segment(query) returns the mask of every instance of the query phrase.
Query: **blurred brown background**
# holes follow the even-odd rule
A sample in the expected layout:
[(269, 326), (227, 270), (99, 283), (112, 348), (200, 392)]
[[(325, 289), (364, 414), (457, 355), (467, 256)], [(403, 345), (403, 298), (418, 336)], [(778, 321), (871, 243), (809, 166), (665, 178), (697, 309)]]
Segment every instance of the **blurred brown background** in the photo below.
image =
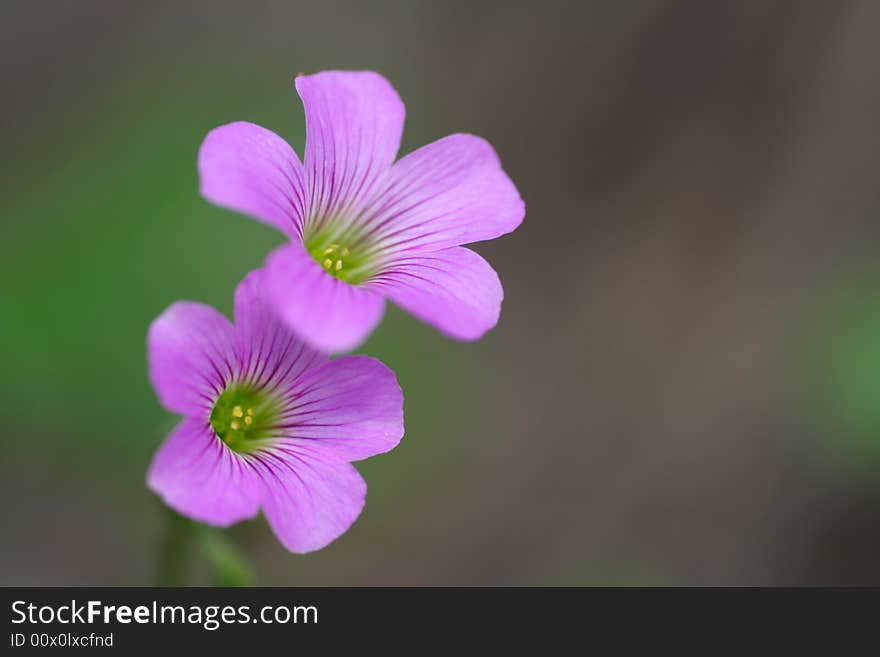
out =
[[(160, 409), (147, 382), (143, 339), (150, 320), (176, 298), (202, 300), (229, 312), (233, 287), (282, 238), (254, 222), (211, 206), (198, 197), (194, 157), (204, 133), (222, 123), (243, 118), (277, 131), (302, 152), (303, 114), (292, 84), (294, 73), (336, 68), (378, 70), (392, 81), (408, 107), (403, 153), (452, 132), (473, 132), (491, 140), (528, 205), (525, 224), (509, 237), (475, 247), (498, 269), (507, 292), (500, 326), (477, 344), (452, 343), (400, 312), (392, 311), (364, 349), (396, 369), (406, 394), (407, 435), (398, 450), (358, 465), (371, 487), (366, 511), (351, 531), (327, 549), (309, 556), (287, 555), (260, 519), (233, 528), (231, 538), (254, 563), (255, 583), (270, 585), (880, 584), (880, 214), (880, 2), (554, 1), (550, 2), (130, 3), (86, 0), (3, 4), (0, 26), (3, 254), (1, 339), (3, 447), (0, 451), (0, 584), (150, 584), (164, 536), (163, 512), (142, 481), (151, 453), (175, 421)], [(197, 564), (193, 582), (208, 581)]]

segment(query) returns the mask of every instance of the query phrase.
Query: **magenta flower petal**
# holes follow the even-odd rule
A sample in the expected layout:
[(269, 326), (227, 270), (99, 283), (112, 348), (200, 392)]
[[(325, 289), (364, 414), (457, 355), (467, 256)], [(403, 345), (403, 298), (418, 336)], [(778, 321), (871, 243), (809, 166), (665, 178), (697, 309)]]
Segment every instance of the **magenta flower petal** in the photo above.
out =
[(151, 324), (148, 335), (149, 377), (160, 400), (167, 409), (177, 413), (205, 418), (216, 396), (234, 369), (236, 360), (232, 325), (227, 318), (209, 306), (190, 302), (178, 302), (171, 306)]
[(348, 357), (332, 361), (300, 340), (276, 314), (268, 298), (270, 280), (265, 269), (248, 274), (235, 293), (235, 327), (210, 307), (188, 303), (174, 304), (151, 325), (149, 342), (150, 376), (165, 406), (188, 416), (157, 451), (148, 475), (148, 485), (174, 509), (197, 520), (223, 526), (254, 515), (261, 508), (284, 545), (297, 553), (319, 549), (337, 537), (355, 521), (364, 505), (366, 484), (348, 461), (390, 450), (403, 436), (402, 394), (393, 373), (377, 361), (364, 357)]
[(482, 138), (465, 134), (454, 134), (422, 147), (404, 157), (393, 166), (388, 186), (373, 204), (373, 213), (365, 222), (365, 235), (390, 250), (411, 252), (417, 250), (436, 250), (478, 241), (493, 239), (516, 229), (524, 218), (525, 206), (517, 190), (504, 171), (492, 146)]
[(329, 362), (306, 373), (299, 381), (297, 399), (290, 414), (285, 417), (285, 434), (298, 443), (305, 441), (315, 450), (334, 454), (348, 461), (355, 461), (388, 451), (397, 446), (404, 434), (403, 411), (403, 395), (394, 373), (378, 360), (365, 356), (345, 356)]
[(182, 422), (156, 453), (148, 473), (148, 486), (175, 510), (196, 520), (220, 526), (226, 526), (257, 514), (262, 493), (261, 482), (250, 465), (242, 460), (217, 438), (206, 420), (188, 418)]
[(384, 300), (380, 295), (364, 286), (354, 286), (328, 275), (309, 255), (301, 245), (290, 244), (274, 250), (267, 259), (266, 270), (269, 297), (286, 323), (304, 340), (316, 348), (329, 353), (353, 349), (365, 340), (381, 319), (384, 311)]
[(461, 340), (475, 340), (497, 324), (503, 295), (503, 289), (496, 273), (481, 256), (463, 246), (417, 255), (396, 262), (368, 286), (381, 288), (382, 292), (395, 303), (448, 336)]
[(259, 456), (257, 466), (264, 485), (263, 510), (270, 525), (281, 542), (288, 550), (298, 553), (310, 552), (324, 547), (347, 531), (360, 514), (365, 503), (366, 483), (354, 467), (344, 460), (330, 457), (326, 454), (297, 445), (289, 445)]
[(385, 177), (397, 154), (403, 129), (405, 108), (397, 93), (386, 79), (373, 72), (328, 71), (313, 75), (296, 77), (295, 84), (304, 106), (306, 121), (306, 143), (304, 159), (308, 192), (310, 221), (317, 222), (340, 218), (340, 214), (351, 213), (360, 208), (369, 200)]
[(240, 377), (263, 387), (288, 388), (308, 370), (327, 362), (326, 355), (316, 351), (294, 335), (281, 320), (269, 301), (265, 275), (261, 269), (248, 274), (235, 290), (235, 333)]
[(257, 125), (245, 122), (236, 122), (216, 128), (207, 135), (200, 149), (198, 163), (202, 196), (213, 203), (251, 216), (282, 231), (290, 237), (302, 238), (305, 213), (304, 193), (305, 188), (302, 164), (293, 149), (278, 135)]

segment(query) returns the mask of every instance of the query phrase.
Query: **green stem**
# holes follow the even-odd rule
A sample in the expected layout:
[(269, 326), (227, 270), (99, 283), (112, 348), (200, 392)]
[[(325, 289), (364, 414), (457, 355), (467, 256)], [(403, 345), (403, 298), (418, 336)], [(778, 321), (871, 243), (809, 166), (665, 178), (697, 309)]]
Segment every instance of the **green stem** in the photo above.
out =
[(244, 556), (222, 530), (192, 521), (165, 507), (166, 527), (159, 555), (156, 582), (160, 586), (185, 586), (191, 584), (192, 569), (195, 555), (205, 559), (210, 569), (213, 586), (248, 586), (252, 579), (252, 570)]
[(192, 560), (193, 544), (195, 536), (195, 523), (165, 507), (166, 528), (160, 550), (157, 568), (156, 579), (157, 586), (185, 586), (188, 582), (188, 575)]
[(252, 579), (252, 569), (243, 555), (225, 533), (215, 528), (199, 525), (201, 543), (212, 569), (213, 585), (218, 586), (237, 587), (248, 586)]

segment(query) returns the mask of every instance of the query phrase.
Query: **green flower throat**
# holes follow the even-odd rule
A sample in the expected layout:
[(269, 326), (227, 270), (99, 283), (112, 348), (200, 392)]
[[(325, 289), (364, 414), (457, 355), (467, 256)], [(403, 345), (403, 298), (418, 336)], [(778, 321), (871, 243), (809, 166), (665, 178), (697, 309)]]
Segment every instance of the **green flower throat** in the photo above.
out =
[(238, 453), (250, 453), (264, 445), (267, 439), (271, 438), (279, 415), (278, 405), (267, 395), (251, 386), (240, 384), (232, 384), (218, 397), (210, 416), (210, 423), (215, 434), (233, 450)]
[(306, 249), (314, 260), (328, 273), (338, 279), (353, 285), (361, 284), (371, 277), (376, 271), (374, 254), (370, 254), (367, 245), (348, 239), (344, 236), (335, 236), (327, 231), (322, 231), (306, 238)]

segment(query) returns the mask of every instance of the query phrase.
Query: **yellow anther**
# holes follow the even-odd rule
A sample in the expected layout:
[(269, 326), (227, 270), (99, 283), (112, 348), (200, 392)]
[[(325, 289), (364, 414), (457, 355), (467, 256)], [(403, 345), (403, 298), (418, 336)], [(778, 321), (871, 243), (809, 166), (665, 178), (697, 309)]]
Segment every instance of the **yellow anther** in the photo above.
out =
[(236, 421), (232, 421), (230, 424), (230, 428), (233, 430), (238, 430), (240, 426), (238, 422)]
[(335, 250), (333, 247), (325, 249), (322, 255), (327, 255), (334, 252)]
[(342, 250), (341, 254), (344, 258), (344, 256), (348, 256), (350, 254), (350, 250), (346, 247)]
[(323, 261), (323, 266), (328, 269), (330, 269), (332, 265), (332, 260), (328, 258)]
[(241, 407), (239, 406), (235, 406), (232, 412), (233, 416), (239, 418), (243, 416), (243, 411)]
[(245, 424), (249, 426), (253, 421), (253, 418), (250, 416), (246, 416), (244, 419)]
[(330, 245), (330, 248), (335, 250), (335, 249), (339, 248), (339, 244), (334, 243)]
[(253, 408), (248, 408), (247, 413), (248, 416), (253, 416), (254, 414)]
[(337, 260), (335, 266), (336, 271), (338, 271), (342, 269), (342, 262), (341, 260)]

